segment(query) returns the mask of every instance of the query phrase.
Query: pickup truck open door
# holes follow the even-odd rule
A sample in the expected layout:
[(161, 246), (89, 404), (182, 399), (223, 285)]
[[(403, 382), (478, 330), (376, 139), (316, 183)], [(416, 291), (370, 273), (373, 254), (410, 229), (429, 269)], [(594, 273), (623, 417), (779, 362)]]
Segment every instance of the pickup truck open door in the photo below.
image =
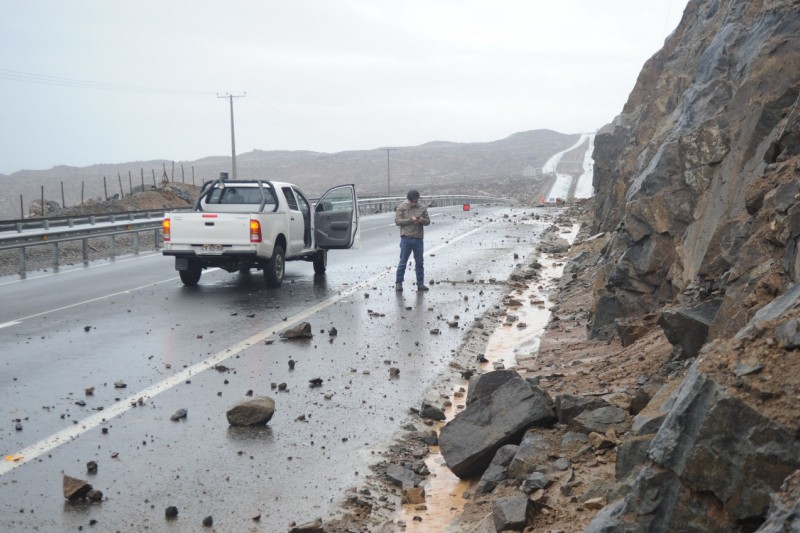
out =
[(316, 248), (325, 249), (346, 249), (351, 247), (355, 241), (358, 230), (359, 217), (356, 192), (353, 184), (337, 186), (325, 192), (316, 204), (314, 211), (315, 233), (314, 231)]

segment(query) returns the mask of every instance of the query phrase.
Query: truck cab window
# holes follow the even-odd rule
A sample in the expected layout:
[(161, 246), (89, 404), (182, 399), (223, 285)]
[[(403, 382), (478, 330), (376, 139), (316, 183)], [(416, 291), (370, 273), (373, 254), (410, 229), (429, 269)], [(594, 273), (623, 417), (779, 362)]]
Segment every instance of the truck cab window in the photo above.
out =
[(294, 211), (300, 211), (292, 189), (289, 187), (283, 187), (282, 190), (287, 201), (289, 208)]

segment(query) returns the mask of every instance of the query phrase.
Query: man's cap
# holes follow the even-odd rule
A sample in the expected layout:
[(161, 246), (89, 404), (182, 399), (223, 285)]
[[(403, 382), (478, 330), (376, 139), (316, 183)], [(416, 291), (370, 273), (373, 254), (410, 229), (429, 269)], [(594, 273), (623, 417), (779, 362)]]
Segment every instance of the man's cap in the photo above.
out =
[(420, 196), (419, 192), (416, 190), (414, 190), (413, 189), (409, 191), (407, 195), (407, 199), (410, 201), (418, 200)]

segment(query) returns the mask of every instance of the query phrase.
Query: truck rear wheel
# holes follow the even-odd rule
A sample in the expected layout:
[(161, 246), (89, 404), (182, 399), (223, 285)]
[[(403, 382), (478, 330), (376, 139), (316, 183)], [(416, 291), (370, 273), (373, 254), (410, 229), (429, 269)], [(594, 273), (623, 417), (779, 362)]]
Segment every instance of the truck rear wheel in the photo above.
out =
[(319, 250), (314, 256), (313, 261), (313, 265), (315, 273), (320, 274), (325, 273), (327, 264), (327, 250)]
[(279, 287), (282, 283), (284, 277), (285, 265), (284, 249), (280, 245), (276, 245), (271, 258), (264, 266), (263, 271), (266, 284), (270, 287)]
[(179, 273), (180, 278), (184, 285), (189, 286), (196, 286), (201, 278), (202, 272), (202, 267), (197, 263), (193, 261), (189, 261), (188, 269), (184, 270), (180, 270)]

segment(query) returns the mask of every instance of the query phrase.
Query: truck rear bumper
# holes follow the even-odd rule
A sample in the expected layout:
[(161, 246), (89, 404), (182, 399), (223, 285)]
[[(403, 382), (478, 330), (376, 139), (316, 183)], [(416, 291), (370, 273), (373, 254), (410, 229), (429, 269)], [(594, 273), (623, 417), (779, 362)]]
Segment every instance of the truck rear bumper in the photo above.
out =
[(199, 255), (192, 251), (163, 250), (162, 255), (175, 257), (175, 270), (188, 270), (191, 264), (199, 265), (204, 268), (211, 267), (220, 267), (227, 271), (233, 271), (245, 266), (257, 266), (258, 258), (255, 251), (247, 251), (229, 252), (218, 255)]

